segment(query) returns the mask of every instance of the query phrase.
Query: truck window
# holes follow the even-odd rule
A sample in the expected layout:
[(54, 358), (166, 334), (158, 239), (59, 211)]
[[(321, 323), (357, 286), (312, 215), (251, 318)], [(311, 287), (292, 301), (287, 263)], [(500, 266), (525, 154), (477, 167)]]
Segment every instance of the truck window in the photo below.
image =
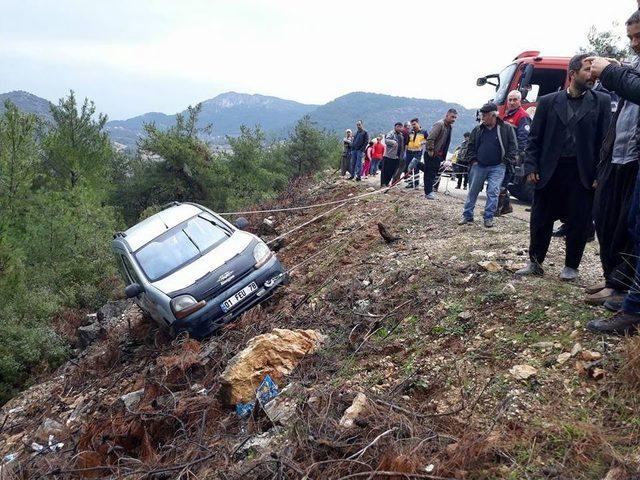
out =
[(505, 68), (499, 75), (499, 82), (494, 99), (494, 103), (497, 105), (501, 105), (505, 103), (509, 90), (513, 76), (517, 68), (517, 64), (513, 63)]
[(520, 88), (526, 87), (528, 92), (525, 98), (523, 98), (523, 103), (535, 103), (538, 101), (539, 97), (562, 90), (565, 86), (567, 74), (567, 70), (561, 69), (535, 68), (529, 85), (527, 86), (521, 85)]

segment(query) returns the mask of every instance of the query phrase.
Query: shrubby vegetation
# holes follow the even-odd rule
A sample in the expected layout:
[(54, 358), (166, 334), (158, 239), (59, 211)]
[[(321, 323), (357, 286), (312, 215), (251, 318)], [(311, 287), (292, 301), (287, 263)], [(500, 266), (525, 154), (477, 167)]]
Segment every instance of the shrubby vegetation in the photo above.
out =
[(288, 139), (268, 143), (260, 127), (242, 127), (240, 137), (229, 139), (229, 152), (215, 154), (200, 137), (205, 131), (196, 127), (201, 106), (189, 108), (186, 115), (179, 115), (174, 126), (164, 131), (153, 124), (147, 125), (136, 156), (128, 156), (115, 150), (104, 130), (106, 116), (96, 113), (95, 105), (87, 99), (80, 105), (72, 92), (52, 108), (53, 123), (45, 124), (36, 116), (22, 113), (8, 101), (0, 120), (0, 299), (0, 403), (7, 400), (35, 374), (53, 368), (66, 358), (70, 349), (54, 323), (68, 317), (62, 313), (69, 310), (88, 311), (97, 309), (117, 291), (116, 271), (110, 254), (110, 241), (113, 233), (160, 209), (163, 204), (174, 200), (199, 202), (219, 211), (238, 208), (274, 198), (296, 177), (339, 165), (340, 144), (337, 139), (320, 130), (306, 116), (297, 124)]

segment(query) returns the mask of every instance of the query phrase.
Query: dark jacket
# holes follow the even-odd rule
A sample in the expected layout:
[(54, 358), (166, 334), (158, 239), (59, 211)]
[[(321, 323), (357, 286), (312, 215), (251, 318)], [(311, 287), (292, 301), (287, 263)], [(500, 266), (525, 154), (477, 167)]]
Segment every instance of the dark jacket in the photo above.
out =
[[(613, 91), (626, 101), (640, 104), (640, 73), (632, 68), (610, 65), (603, 70), (600, 79), (604, 87), (608, 90)], [(636, 182), (633, 201), (629, 213), (629, 229), (636, 242), (640, 241), (640, 180), (640, 173)]]
[[(517, 143), (514, 128), (497, 117), (497, 123), (496, 127), (498, 130), (498, 139), (500, 143), (502, 153), (501, 160), (504, 164), (510, 164), (515, 162), (517, 151)], [(479, 138), (482, 131), (487, 128), (483, 124), (479, 124), (471, 132), (467, 146), (465, 161), (468, 165), (478, 162), (477, 151)]]
[[(567, 133), (568, 98), (566, 89), (558, 92), (541, 97), (533, 120), (525, 154), (524, 174), (539, 173), (540, 180), (536, 185), (536, 189), (541, 189), (545, 186), (553, 175), (559, 160)], [(585, 94), (582, 106), (575, 120), (577, 162), (580, 180), (585, 188), (591, 188), (596, 177), (596, 169), (601, 148), (611, 117), (611, 104), (609, 96), (589, 89)]]
[(352, 144), (351, 148), (356, 151), (360, 151), (364, 152), (368, 146), (369, 140), (369, 135), (367, 131), (363, 129), (364, 130), (356, 130)]
[(625, 100), (640, 104), (640, 73), (632, 68), (622, 66), (608, 65), (603, 71), (600, 79), (603, 85), (607, 90), (612, 91)]

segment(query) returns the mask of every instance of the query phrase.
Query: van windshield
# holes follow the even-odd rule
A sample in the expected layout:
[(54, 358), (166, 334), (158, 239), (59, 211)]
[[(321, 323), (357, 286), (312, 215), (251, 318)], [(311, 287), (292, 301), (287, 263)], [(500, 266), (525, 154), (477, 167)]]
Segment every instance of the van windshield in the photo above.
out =
[(156, 281), (201, 256), (209, 250), (227, 238), (227, 232), (214, 223), (204, 218), (197, 216), (153, 240), (135, 253), (135, 257), (150, 282)]
[(505, 104), (509, 89), (512, 79), (518, 65), (514, 63), (505, 68), (499, 75), (499, 84), (496, 89), (496, 93), (494, 98), (494, 102), (496, 105), (500, 105)]

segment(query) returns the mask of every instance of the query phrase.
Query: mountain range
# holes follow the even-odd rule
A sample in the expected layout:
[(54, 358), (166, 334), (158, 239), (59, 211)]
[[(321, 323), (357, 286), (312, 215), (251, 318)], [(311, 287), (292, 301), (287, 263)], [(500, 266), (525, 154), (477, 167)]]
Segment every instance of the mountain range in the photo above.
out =
[[(471, 130), (475, 124), (475, 110), (466, 109), (461, 105), (438, 100), (410, 98), (363, 92), (355, 92), (344, 95), (323, 105), (306, 104), (270, 96), (227, 92), (203, 101), (199, 121), (200, 126), (212, 125), (213, 129), (208, 141), (218, 144), (225, 144), (227, 136), (239, 135), (241, 125), (253, 126), (258, 125), (273, 138), (284, 137), (293, 127), (296, 121), (308, 114), (319, 127), (342, 135), (346, 127), (354, 130), (356, 120), (361, 119), (372, 136), (392, 129), (394, 122), (419, 117), (424, 128), (429, 129), (434, 122), (442, 118), (449, 108), (455, 108), (459, 113), (452, 140), (452, 148), (461, 142), (463, 132)], [(137, 140), (144, 134), (143, 124), (152, 122), (162, 129), (174, 124), (176, 115), (157, 112), (149, 112), (124, 120), (111, 120), (106, 125), (106, 129), (114, 142), (124, 148), (135, 149)], [(4, 109), (4, 100), (10, 100), (23, 111), (36, 114), (47, 120), (51, 120), (50, 101), (24, 91), (15, 91), (0, 94), (0, 114)]]

